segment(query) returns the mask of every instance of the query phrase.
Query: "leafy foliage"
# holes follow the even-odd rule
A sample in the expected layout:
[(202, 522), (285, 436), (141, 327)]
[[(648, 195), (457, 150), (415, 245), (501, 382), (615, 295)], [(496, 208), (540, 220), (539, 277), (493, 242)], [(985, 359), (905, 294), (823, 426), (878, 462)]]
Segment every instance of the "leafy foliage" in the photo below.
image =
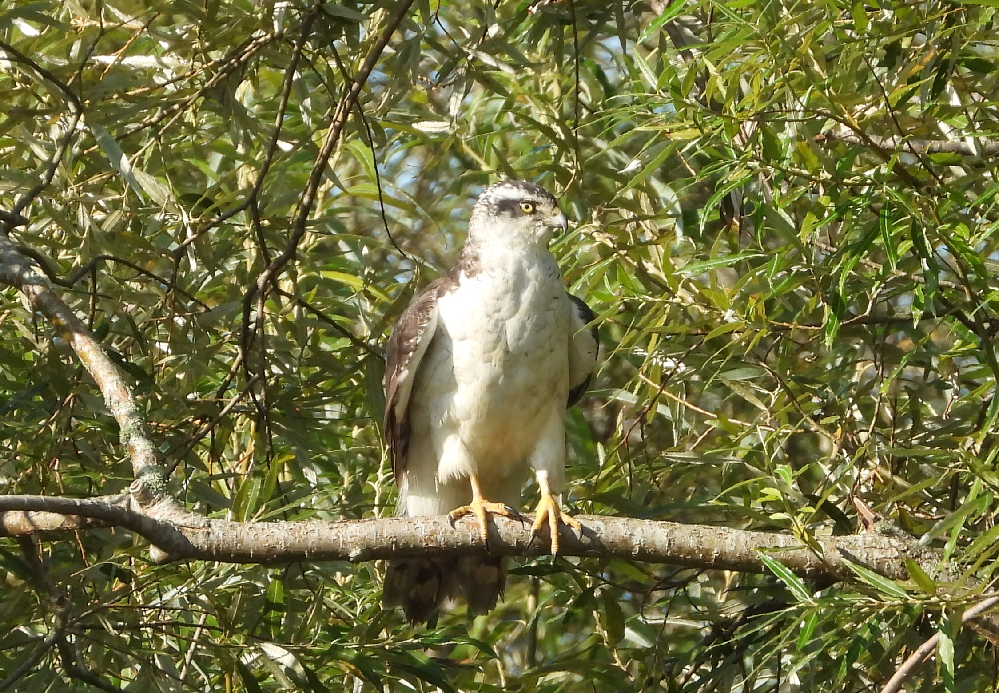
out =
[[(380, 609), (380, 565), (152, 565), (129, 534), (108, 529), (48, 538), (40, 546), (48, 571), (75, 608), (68, 628), (82, 666), (105, 681), (134, 690), (226, 689), (381, 690), (871, 690), (887, 679), (911, 650), (939, 631), (939, 666), (918, 668), (911, 683), (920, 690), (980, 690), (997, 685), (986, 642), (954, 615), (992, 580), (996, 550), (997, 333), (997, 20), (994, 2), (852, 4), (814, 0), (651, 2), (415, 2), (362, 91), (312, 204), (301, 197), (339, 101), (383, 31), (395, 3), (379, 0), (333, 4), (215, 2), (154, 5), (126, 0), (7, 3), (0, 13), (0, 210), (22, 203), (30, 225), (11, 233), (58, 277), (73, 280), (64, 293), (132, 380), (182, 500), (201, 512), (237, 519), (357, 518), (392, 514), (394, 490), (379, 432), (383, 337), (413, 294), (453, 260), (474, 194), (500, 176), (534, 179), (558, 194), (574, 228), (555, 245), (568, 284), (598, 311), (606, 355), (595, 391), (571, 417), (570, 504), (575, 510), (793, 532), (801, 538), (856, 531), (858, 508), (878, 514), (880, 531), (907, 531), (945, 548), (954, 570), (898, 583), (864, 570), (835, 586), (808, 584), (774, 564), (776, 576), (705, 573), (612, 560), (523, 561), (500, 609), (474, 620), (455, 610), (424, 631)], [(0, 490), (83, 496), (123, 492), (132, 474), (100, 395), (65, 344), (8, 289), (0, 312)], [(0, 673), (40, 657), (18, 685), (27, 691), (81, 688), (45, 641), (54, 613), (15, 540), (0, 540)], [(296, 252), (272, 283), (256, 284), (276, 256)], [(294, 222), (305, 208), (307, 223), (295, 245)]]

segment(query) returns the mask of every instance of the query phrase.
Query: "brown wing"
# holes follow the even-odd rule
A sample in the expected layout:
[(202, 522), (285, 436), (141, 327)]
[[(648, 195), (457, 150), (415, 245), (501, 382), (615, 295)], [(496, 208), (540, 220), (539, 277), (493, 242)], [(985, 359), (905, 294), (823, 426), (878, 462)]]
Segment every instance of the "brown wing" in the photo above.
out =
[(568, 293), (573, 305), (571, 325), (573, 335), (569, 346), (570, 386), (567, 408), (571, 407), (578, 402), (589, 386), (597, 364), (599, 348), (597, 325), (592, 324), (596, 317), (594, 313), (583, 300)]
[(386, 401), (383, 423), (384, 434), (389, 445), (393, 468), (397, 481), (405, 466), (409, 444), (410, 430), (408, 406), (411, 393), (420, 364), (433, 338), (437, 325), (437, 299), (452, 287), (452, 279), (446, 276), (432, 283), (413, 301), (400, 318), (391, 335), (387, 346), (385, 379)]

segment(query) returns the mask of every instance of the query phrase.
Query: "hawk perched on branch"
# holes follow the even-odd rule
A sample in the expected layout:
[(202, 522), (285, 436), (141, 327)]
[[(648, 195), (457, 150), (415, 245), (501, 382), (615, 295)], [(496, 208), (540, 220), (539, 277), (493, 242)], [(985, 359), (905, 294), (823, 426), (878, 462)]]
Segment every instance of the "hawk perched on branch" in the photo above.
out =
[[(578, 400), (588, 386), (599, 352), (595, 328), (586, 329), (595, 316), (583, 301), (567, 294), (548, 244), (555, 231), (568, 227), (555, 199), (543, 189), (527, 182), (505, 181), (485, 189), (472, 210), (466, 243), (450, 273), (427, 286), (402, 315), (389, 340), (387, 353), (385, 431), (400, 492), (400, 514), (411, 516), (450, 514), (452, 519), (473, 514), (485, 543), (489, 514), (519, 517), (516, 509), (529, 474), (535, 474), (541, 493), (533, 534), (548, 524), (553, 555), (558, 552), (558, 523), (580, 530), (580, 523), (560, 511), (559, 497), (564, 485), (565, 448), (564, 411)], [(446, 598), (463, 595), (474, 612), (491, 610), (504, 588), (506, 571), (503, 558), (488, 556), (453, 559), (410, 559), (389, 562), (383, 600), (386, 606), (403, 606), (409, 620), (428, 621)]]

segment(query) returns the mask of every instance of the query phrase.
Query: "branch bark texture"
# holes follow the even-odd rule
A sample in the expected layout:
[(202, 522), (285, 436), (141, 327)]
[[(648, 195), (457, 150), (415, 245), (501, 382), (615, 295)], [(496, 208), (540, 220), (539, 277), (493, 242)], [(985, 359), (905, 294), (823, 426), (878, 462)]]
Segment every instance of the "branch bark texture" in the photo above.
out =
[[(475, 522), (462, 520), (452, 526), (447, 517), (396, 518), (348, 521), (238, 522), (203, 517), (165, 500), (140, 510), (120, 501), (28, 496), (0, 496), (0, 526), (8, 526), (12, 511), (78, 514), (135, 531), (159, 549), (154, 555), (161, 562), (190, 559), (242, 563), (278, 563), (302, 561), (363, 561), (394, 558), (485, 554), (537, 556), (546, 554), (549, 541), (543, 537), (531, 541), (529, 516), (522, 522), (497, 517), (491, 525), (488, 546), (482, 545)], [(732, 528), (602, 516), (581, 516), (582, 535), (562, 527), (560, 553), (565, 556), (585, 556), (659, 562), (704, 569), (721, 569), (761, 573), (767, 570), (759, 552), (764, 552), (801, 576), (839, 579), (852, 573), (846, 561), (853, 561), (893, 579), (907, 579), (905, 558), (913, 558), (929, 572), (936, 570), (937, 551), (913, 548), (914, 542), (875, 533), (822, 538), (811, 549), (789, 534), (741, 530)], [(51, 519), (48, 528), (58, 528)]]

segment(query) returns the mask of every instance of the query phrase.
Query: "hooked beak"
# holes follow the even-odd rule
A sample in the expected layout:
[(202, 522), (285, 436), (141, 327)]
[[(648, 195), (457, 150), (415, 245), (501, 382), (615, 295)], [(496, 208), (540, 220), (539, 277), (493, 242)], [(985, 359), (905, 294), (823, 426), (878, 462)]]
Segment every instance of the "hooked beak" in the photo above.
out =
[(563, 213), (560, 210), (559, 213), (548, 218), (545, 222), (547, 226), (560, 229), (561, 233), (566, 232), (568, 227), (567, 219)]

